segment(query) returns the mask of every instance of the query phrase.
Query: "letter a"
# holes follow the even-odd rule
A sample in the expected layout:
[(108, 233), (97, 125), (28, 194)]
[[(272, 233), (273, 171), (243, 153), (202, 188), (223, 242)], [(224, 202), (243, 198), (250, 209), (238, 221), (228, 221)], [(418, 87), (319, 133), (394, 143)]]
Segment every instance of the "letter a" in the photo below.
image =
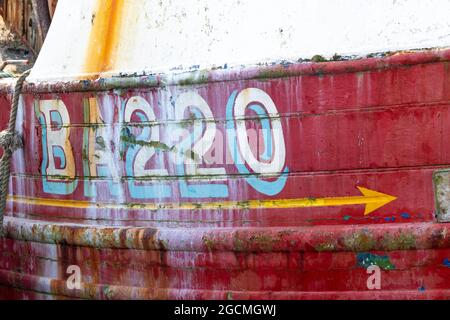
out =
[(367, 280), (367, 288), (370, 290), (380, 290), (381, 288), (381, 271), (379, 266), (375, 265), (372, 265), (367, 268), (367, 274), (371, 274)]
[(67, 268), (66, 274), (71, 274), (66, 283), (67, 288), (71, 290), (76, 289), (81, 289), (81, 271), (79, 267), (75, 265), (72, 265)]

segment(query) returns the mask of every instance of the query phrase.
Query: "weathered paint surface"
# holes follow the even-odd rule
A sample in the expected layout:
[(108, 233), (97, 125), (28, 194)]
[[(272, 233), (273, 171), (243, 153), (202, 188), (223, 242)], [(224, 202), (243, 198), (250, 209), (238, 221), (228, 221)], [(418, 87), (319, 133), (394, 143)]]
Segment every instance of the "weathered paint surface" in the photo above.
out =
[[(450, 135), (450, 51), (429, 51), (397, 55), (389, 58), (342, 62), (307, 63), (252, 69), (238, 73), (222, 70), (184, 75), (183, 79), (152, 76), (118, 81), (106, 80), (27, 86), (19, 114), (18, 129), (23, 132), (26, 148), (15, 153), (11, 181), (10, 211), (4, 222), (8, 237), (0, 241), (0, 298), (11, 298), (204, 298), (236, 299), (243, 298), (339, 298), (343, 299), (378, 298), (450, 298), (450, 273), (447, 262), (450, 255), (450, 225), (436, 221), (438, 208), (435, 204), (435, 173), (450, 167), (450, 155), (445, 138)], [(377, 264), (382, 270), (381, 290), (368, 290), (366, 267)], [(82, 272), (82, 289), (67, 289), (67, 269), (69, 265), (78, 265)], [(0, 105), (8, 109), (9, 97), (1, 95)], [(2, 113), (1, 119), (5, 124), (7, 115)]]
[[(150, 0), (141, 1), (129, 0), (60, 0), (45, 43), (30, 76), (30, 81), (69, 80), (91, 78), (101, 73), (102, 77), (122, 75), (179, 72), (195, 69), (227, 68), (254, 65), (276, 61), (297, 61), (319, 55), (330, 59), (336, 54), (341, 56), (354, 55), (363, 56), (379, 52), (450, 46), (450, 25), (447, 14), (450, 10), (450, 2), (438, 0), (379, 0), (371, 3), (358, 0), (279, 0), (275, 3), (271, 0), (194, 0), (172, 1)], [(96, 60), (98, 49), (105, 54), (105, 59), (100, 62)], [(112, 18), (104, 19), (109, 13)]]
[(117, 45), (121, 36), (120, 32), (123, 21), (124, 10), (126, 9), (124, 0), (104, 1), (106, 0), (97, 0), (96, 7), (91, 17), (93, 26), (90, 35), (89, 43), (85, 59), (86, 63), (84, 72), (87, 74), (94, 74), (99, 73), (113, 69), (116, 59)]

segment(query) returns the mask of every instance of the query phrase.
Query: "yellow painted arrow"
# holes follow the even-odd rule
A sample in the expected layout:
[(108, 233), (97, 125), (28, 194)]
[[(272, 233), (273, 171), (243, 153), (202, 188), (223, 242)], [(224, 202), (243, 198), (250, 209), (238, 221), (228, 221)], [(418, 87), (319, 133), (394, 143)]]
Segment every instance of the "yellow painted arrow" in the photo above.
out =
[(364, 215), (367, 215), (381, 207), (397, 199), (397, 197), (374, 191), (366, 188), (360, 187), (358, 187), (358, 188), (364, 196), (366, 200), (366, 205)]
[(36, 198), (20, 196), (10, 196), (9, 199), (17, 203), (21, 203), (31, 205), (71, 208), (83, 208), (116, 209), (151, 210), (186, 210), (207, 209), (211, 210), (226, 209), (258, 209), (265, 208), (269, 209), (284, 208), (316, 207), (337, 206), (366, 204), (364, 215), (368, 215), (372, 212), (396, 199), (396, 197), (385, 194), (361, 187), (357, 187), (363, 195), (361, 196), (339, 197), (311, 198), (284, 199), (262, 200), (234, 201), (202, 202), (162, 203), (147, 203), (125, 204), (103, 203), (93, 203), (88, 201), (53, 199)]
[(396, 197), (372, 190), (358, 186), (358, 188), (363, 195), (361, 196), (337, 197), (313, 198), (300, 199), (280, 200), (274, 200), (278, 202), (287, 202), (285, 206), (284, 203), (280, 206), (277, 207), (315, 207), (338, 206), (365, 204), (365, 208), (364, 215), (367, 215), (379, 208), (397, 199)]

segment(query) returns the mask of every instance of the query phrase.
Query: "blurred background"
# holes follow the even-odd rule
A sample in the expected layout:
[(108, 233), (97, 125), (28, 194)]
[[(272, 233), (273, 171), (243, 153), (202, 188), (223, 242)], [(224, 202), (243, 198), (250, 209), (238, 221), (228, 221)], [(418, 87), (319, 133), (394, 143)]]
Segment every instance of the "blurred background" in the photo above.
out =
[(0, 0), (0, 66), (6, 61), (15, 60), (28, 60), (28, 66), (22, 63), (16, 64), (9, 64), (4, 67), (4, 72), (14, 75), (19, 74), (32, 66), (41, 48), (48, 31), (56, 6), (58, 0)]

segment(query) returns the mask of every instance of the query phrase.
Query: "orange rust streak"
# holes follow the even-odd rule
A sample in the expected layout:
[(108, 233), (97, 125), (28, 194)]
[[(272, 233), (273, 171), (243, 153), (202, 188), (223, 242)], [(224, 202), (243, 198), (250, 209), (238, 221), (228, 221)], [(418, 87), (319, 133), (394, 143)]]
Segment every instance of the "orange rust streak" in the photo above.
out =
[(97, 5), (92, 17), (93, 24), (89, 39), (88, 49), (87, 50), (85, 72), (93, 77), (102, 72), (111, 70), (114, 67), (117, 48), (120, 36), (121, 25), (125, 0), (97, 0)]

